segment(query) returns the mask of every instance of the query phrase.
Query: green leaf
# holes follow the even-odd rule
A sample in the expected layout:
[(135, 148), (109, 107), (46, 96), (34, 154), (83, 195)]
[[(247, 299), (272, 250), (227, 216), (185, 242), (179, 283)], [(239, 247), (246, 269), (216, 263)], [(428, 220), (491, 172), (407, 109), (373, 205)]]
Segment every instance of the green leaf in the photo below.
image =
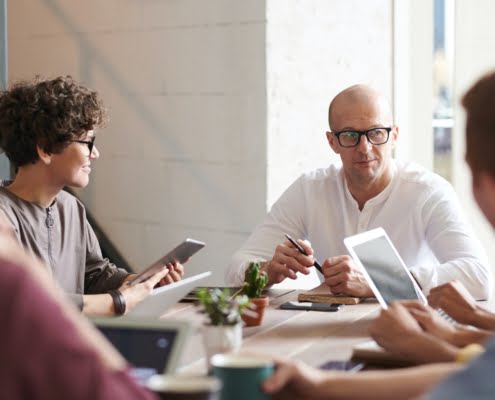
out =
[(268, 281), (268, 277), (266, 273), (262, 271), (259, 263), (255, 262), (251, 262), (245, 272), (245, 278), (243, 286), (242, 292), (250, 298), (257, 298), (261, 297), (262, 290), (264, 289)]
[(216, 288), (210, 289), (206, 288), (202, 288), (198, 290), (197, 294), (201, 308), (201, 312), (207, 314), (212, 325), (234, 325), (240, 322), (240, 316), (249, 303), (247, 296), (241, 295), (232, 295), (230, 289), (222, 289)]

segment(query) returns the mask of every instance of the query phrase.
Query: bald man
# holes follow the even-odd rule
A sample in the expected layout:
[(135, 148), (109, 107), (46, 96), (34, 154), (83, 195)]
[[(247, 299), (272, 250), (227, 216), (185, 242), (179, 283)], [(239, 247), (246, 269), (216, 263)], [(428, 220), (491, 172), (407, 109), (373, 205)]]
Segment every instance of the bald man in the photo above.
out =
[[(414, 277), (425, 293), (437, 285), (456, 279), (462, 282), (476, 299), (487, 299), (491, 290), (491, 276), (485, 253), (463, 217), (457, 197), (450, 184), (439, 176), (413, 163), (403, 163), (393, 159), (393, 150), (399, 138), (399, 128), (394, 125), (390, 106), (386, 98), (374, 89), (364, 85), (354, 85), (340, 92), (331, 102), (329, 108), (329, 131), (325, 134), (331, 149), (340, 156), (340, 162), (302, 175), (282, 195), (273, 206), (263, 223), (257, 227), (242, 247), (234, 255), (226, 274), (226, 281), (237, 286), (243, 281), (245, 268), (250, 261), (258, 261), (267, 273), (270, 286), (288, 279), (308, 282), (309, 275), (313, 286), (324, 281), (333, 293), (372, 298), (372, 292), (358, 267), (348, 254), (343, 243), (345, 237), (379, 227), (385, 229)], [(284, 241), (284, 232), (296, 239), (309, 256), (302, 255), (289, 241)], [(316, 258), (322, 265), (323, 274), (317, 275), (313, 265)]]

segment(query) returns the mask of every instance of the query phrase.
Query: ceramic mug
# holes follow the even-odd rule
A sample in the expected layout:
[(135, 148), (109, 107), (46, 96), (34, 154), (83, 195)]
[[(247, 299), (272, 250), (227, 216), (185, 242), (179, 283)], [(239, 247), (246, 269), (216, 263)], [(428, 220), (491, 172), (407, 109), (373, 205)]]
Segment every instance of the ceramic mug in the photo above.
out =
[(198, 376), (176, 375), (155, 375), (148, 380), (146, 386), (156, 394), (160, 399), (167, 400), (220, 400), (221, 381), (213, 376)]
[(263, 392), (261, 386), (263, 381), (273, 373), (274, 368), (274, 364), (272, 360), (261, 356), (240, 354), (238, 353), (215, 354), (211, 359), (211, 363), (214, 376), (220, 379), (222, 383), (222, 387), (220, 400), (267, 400), (271, 398)]

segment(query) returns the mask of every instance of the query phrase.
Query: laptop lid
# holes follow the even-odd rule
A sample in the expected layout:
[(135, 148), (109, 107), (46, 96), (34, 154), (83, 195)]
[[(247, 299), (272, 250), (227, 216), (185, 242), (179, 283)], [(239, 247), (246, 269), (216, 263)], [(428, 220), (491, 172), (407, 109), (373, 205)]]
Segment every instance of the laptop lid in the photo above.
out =
[(189, 335), (190, 327), (188, 323), (181, 321), (171, 320), (128, 318), (91, 318), (94, 324), (132, 366), (133, 375), (141, 382), (156, 374), (169, 373), (175, 372), (184, 345)]
[(420, 300), (423, 304), (427, 304), (427, 300), (415, 280), (406, 266), (383, 228), (378, 228), (355, 235), (344, 239), (344, 243), (350, 254), (356, 263), (361, 267), (371, 289), (382, 307), (386, 309), (388, 304), (397, 300)]
[(123, 317), (121, 319), (138, 317), (157, 318), (161, 317), (166, 310), (175, 304), (189, 293), (194, 288), (203, 284), (212, 273), (209, 271), (181, 280), (181, 281), (170, 284), (154, 289), (152, 293), (138, 304)]

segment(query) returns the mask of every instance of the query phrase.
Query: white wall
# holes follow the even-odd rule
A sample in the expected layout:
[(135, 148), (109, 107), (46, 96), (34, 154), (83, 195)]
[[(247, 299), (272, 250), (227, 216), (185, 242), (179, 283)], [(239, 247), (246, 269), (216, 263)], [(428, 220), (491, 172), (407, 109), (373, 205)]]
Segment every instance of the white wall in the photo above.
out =
[(111, 121), (107, 129), (99, 135), (96, 142), (102, 156), (94, 165), (90, 186), (82, 192), (83, 200), (134, 267), (147, 264), (187, 236), (207, 241), (207, 247), (187, 265), (188, 275), (212, 267), (216, 273), (212, 282), (223, 283), (223, 268), (246, 235), (265, 213), (266, 182), (265, 177), (266, 153), (265, 2), (261, 0), (177, 0), (173, 1), (129, 0), (16, 0), (9, 2), (9, 61), (10, 81), (32, 78), (36, 74), (51, 77), (61, 74), (70, 74), (100, 91), (110, 110)]
[(328, 129), (328, 107), (331, 100), (340, 90), (357, 83), (366, 83), (376, 86), (391, 98), (393, 77), (392, 66), (393, 57), (392, 46), (392, 9), (390, 0), (335, 0), (331, 1), (317, 0), (267, 1), (267, 101), (268, 105), (267, 124), (268, 159), (267, 172), (267, 206), (271, 205), (291, 182), (304, 171), (327, 166), (335, 157), (326, 140), (325, 133)]

